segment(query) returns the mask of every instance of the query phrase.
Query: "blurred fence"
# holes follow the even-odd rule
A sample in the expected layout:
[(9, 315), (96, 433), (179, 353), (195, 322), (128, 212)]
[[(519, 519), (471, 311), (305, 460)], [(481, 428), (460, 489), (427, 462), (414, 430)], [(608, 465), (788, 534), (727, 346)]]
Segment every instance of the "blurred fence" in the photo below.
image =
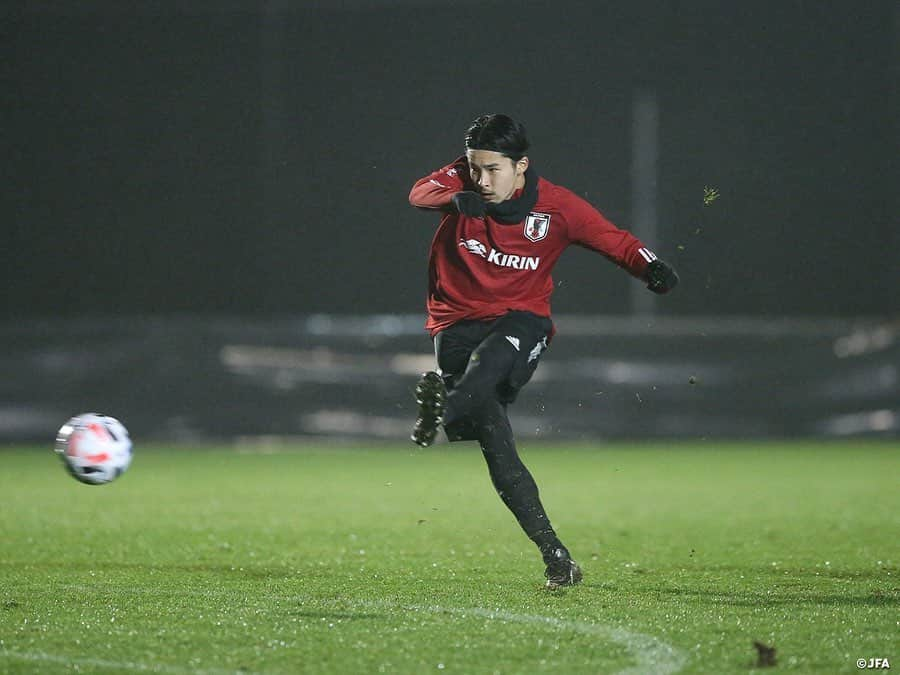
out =
[[(411, 392), (419, 373), (434, 366), (434, 358), (419, 316), (336, 317), (319, 315), (292, 319), (117, 318), (98, 320), (31, 320), (0, 323), (0, 342), (4, 375), (0, 389), (0, 442), (51, 441), (59, 425), (74, 413), (97, 411), (121, 418), (136, 439), (190, 441), (251, 437), (349, 437), (406, 440), (415, 413)], [(639, 438), (896, 436), (900, 427), (900, 322), (861, 320), (758, 320), (718, 318), (556, 317), (558, 331), (535, 376), (510, 411), (520, 440)]]

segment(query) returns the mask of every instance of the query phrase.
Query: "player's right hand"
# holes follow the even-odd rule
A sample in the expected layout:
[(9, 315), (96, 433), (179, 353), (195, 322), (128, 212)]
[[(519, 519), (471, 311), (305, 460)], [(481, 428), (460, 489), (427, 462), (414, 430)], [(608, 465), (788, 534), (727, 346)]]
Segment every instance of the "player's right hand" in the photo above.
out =
[(451, 200), (454, 207), (460, 214), (471, 217), (484, 217), (486, 210), (485, 203), (481, 195), (473, 191), (461, 191), (452, 195)]

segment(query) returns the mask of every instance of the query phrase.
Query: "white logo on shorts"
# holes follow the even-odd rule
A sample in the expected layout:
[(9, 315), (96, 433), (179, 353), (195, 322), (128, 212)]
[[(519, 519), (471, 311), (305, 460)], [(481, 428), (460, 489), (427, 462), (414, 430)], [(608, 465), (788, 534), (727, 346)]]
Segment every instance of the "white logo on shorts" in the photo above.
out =
[(547, 346), (547, 338), (543, 337), (534, 347), (529, 354), (527, 363), (530, 363), (536, 360)]
[(518, 337), (510, 336), (505, 336), (508, 342), (509, 340), (510, 344), (512, 344), (517, 351), (520, 351), (520, 341)]

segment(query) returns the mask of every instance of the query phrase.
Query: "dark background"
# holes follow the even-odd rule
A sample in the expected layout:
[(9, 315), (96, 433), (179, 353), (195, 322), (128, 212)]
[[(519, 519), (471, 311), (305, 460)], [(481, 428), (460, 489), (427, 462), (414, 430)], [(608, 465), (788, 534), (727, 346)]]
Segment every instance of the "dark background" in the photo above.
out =
[[(422, 312), (426, 254), (437, 218), (411, 209), (406, 200), (412, 182), (461, 153), (463, 133), (472, 118), (484, 112), (506, 112), (526, 122), (537, 171), (585, 196), (621, 227), (630, 226), (631, 107), (637, 90), (654, 91), (660, 104), (659, 234), (651, 246), (680, 270), (684, 286), (658, 306), (667, 315), (881, 315), (898, 313), (897, 71), (900, 12), (891, 1), (667, 2), (332, 2), (326, 3), (149, 3), (51, 2), (6, 3), (0, 11), (3, 91), (2, 308), (3, 317), (82, 314), (254, 314)], [(629, 313), (630, 279), (597, 256), (571, 249), (556, 268), (555, 312)], [(703, 186), (716, 187), (720, 199), (704, 208)]]

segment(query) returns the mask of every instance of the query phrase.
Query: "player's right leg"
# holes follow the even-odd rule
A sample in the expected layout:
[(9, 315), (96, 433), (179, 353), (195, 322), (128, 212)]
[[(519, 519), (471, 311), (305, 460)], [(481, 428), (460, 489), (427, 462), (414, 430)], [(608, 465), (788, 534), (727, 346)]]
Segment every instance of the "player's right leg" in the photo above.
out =
[(434, 441), (439, 426), (443, 425), (451, 440), (474, 436), (465, 430), (454, 430), (454, 424), (466, 424), (483, 405), (499, 396), (504, 402), (513, 400), (518, 389), (529, 380), (546, 345), (552, 325), (549, 319), (526, 312), (513, 311), (494, 321), (463, 321), (439, 333), (434, 340), (439, 369), (452, 379), (452, 387), (442, 387), (437, 372), (424, 373), (416, 388), (418, 413), (411, 439), (425, 448)]
[(413, 442), (422, 447), (428, 447), (434, 442), (439, 428), (443, 421), (447, 394), (445, 384), (440, 374), (434, 371), (430, 371), (423, 374), (416, 387), (415, 394), (418, 409), (417, 418), (410, 437)]
[(446, 423), (447, 412), (457, 417), (452, 408), (448, 412), (448, 388), (447, 383), (457, 379), (465, 372), (473, 352), (490, 330), (491, 322), (477, 321), (462, 321), (442, 331), (435, 338), (434, 343), (439, 372), (431, 371), (424, 373), (416, 386), (417, 418), (411, 436), (411, 440), (422, 447), (429, 447), (434, 441), (440, 426)]
[(444, 425), (451, 439), (454, 435), (452, 428), (455, 423), (467, 420), (489, 400), (496, 397), (499, 384), (506, 380), (516, 361), (518, 353), (502, 334), (494, 333), (487, 336), (471, 353), (465, 372), (457, 379), (449, 393), (440, 374), (434, 371), (425, 372), (416, 387), (417, 417), (410, 439), (422, 447), (430, 446), (435, 439), (439, 426)]

